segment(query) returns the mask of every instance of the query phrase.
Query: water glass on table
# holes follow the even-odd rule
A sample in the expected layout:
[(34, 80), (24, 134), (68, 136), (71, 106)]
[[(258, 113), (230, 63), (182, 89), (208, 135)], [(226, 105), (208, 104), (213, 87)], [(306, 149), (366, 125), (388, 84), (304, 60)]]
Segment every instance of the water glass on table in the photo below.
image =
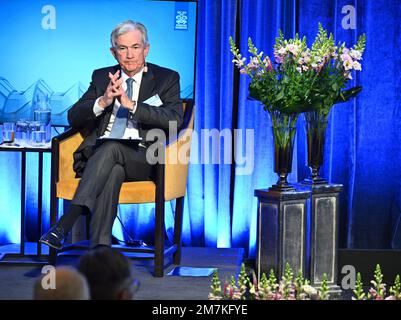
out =
[(14, 143), (15, 131), (15, 124), (11, 122), (5, 122), (3, 125), (3, 143), (7, 144), (11, 144)]
[(16, 124), (15, 139), (15, 143), (20, 146), (25, 146), (28, 144), (29, 140), (29, 122), (25, 120), (18, 120)]
[(44, 123), (37, 121), (33, 121), (29, 123), (30, 144), (33, 147), (42, 147), (46, 145), (46, 126)]

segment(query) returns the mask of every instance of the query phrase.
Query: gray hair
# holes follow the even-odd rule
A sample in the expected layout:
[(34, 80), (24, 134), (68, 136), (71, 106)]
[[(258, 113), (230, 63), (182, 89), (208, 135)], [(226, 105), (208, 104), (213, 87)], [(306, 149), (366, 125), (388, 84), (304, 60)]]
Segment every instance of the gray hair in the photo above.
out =
[(147, 31), (146, 27), (141, 23), (139, 22), (135, 22), (131, 20), (127, 20), (118, 24), (113, 30), (111, 34), (110, 39), (112, 47), (116, 47), (116, 39), (121, 35), (133, 30), (138, 30), (141, 32), (142, 36), (142, 42), (145, 47), (149, 45), (149, 43)]

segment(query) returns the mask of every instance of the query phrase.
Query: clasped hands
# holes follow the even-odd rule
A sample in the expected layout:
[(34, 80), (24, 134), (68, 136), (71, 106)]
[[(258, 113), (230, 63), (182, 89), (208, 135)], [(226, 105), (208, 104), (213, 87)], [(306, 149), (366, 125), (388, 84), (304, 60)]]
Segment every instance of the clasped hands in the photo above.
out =
[(122, 88), (123, 78), (119, 79), (120, 71), (118, 69), (114, 75), (109, 72), (110, 81), (103, 96), (99, 99), (98, 103), (100, 107), (105, 108), (113, 102), (114, 98), (117, 98), (121, 105), (126, 108), (132, 111), (135, 105), (134, 101), (130, 100), (127, 95), (125, 90)]

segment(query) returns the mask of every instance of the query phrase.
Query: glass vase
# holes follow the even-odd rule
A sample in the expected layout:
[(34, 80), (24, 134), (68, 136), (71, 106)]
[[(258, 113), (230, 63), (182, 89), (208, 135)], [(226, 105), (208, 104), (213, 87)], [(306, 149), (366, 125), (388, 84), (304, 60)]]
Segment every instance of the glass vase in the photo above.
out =
[(287, 177), (292, 170), (292, 164), (294, 141), (296, 130), (296, 123), (297, 115), (291, 115), (274, 113), (272, 117), (272, 127), (274, 143), (274, 171), (278, 176), (277, 183), (270, 188), (270, 190), (279, 191), (295, 191), (294, 187), (288, 184)]
[(310, 177), (302, 181), (307, 184), (325, 184), (328, 182), (321, 177), (319, 172), (322, 165), (324, 161), (324, 149), (326, 133), (326, 129), (328, 124), (327, 117), (325, 115), (315, 111), (313, 111), (304, 113), (305, 119), (305, 126), (307, 139), (308, 161), (308, 165), (310, 169)]

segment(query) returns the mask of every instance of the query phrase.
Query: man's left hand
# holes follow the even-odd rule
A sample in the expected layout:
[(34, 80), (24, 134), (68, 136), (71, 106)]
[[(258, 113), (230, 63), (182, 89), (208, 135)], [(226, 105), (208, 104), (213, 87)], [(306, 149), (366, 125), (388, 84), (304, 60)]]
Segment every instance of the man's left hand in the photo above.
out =
[(122, 106), (132, 111), (134, 110), (135, 104), (131, 99), (129, 99), (125, 91), (121, 89), (122, 92), (120, 98), (119, 96), (119, 101)]
[[(133, 111), (135, 106), (135, 102), (128, 98), (128, 97), (125, 90), (122, 88), (121, 83), (118, 87), (117, 92), (117, 98), (121, 105), (131, 111)], [(117, 84), (115, 80), (111, 78), (111, 81), (113, 85)]]

